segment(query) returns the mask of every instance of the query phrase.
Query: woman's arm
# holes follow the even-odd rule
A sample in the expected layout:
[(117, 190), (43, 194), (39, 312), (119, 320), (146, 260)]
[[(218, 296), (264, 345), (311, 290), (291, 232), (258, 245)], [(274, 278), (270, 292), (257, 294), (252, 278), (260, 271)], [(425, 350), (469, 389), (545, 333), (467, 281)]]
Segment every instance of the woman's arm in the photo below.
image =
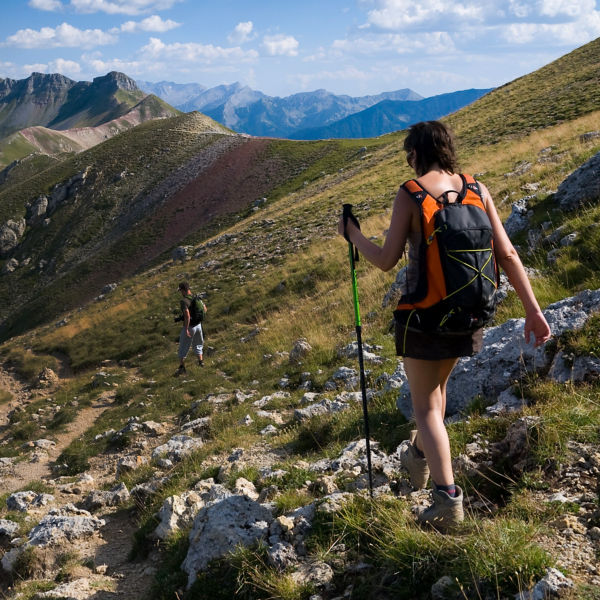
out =
[(522, 303), (526, 312), (525, 323), (525, 339), (529, 344), (530, 334), (534, 334), (536, 347), (547, 341), (551, 336), (550, 328), (542, 313), (522, 263), (502, 224), (490, 194), (486, 187), (479, 182), (483, 195), (488, 216), (492, 225), (494, 237), (494, 251), (497, 262), (504, 271)]
[[(367, 260), (383, 271), (388, 271), (394, 267), (402, 255), (410, 227), (414, 203), (406, 192), (400, 189), (394, 201), (393, 210), (389, 229), (383, 246), (379, 246), (369, 240), (348, 220), (346, 230), (350, 240)], [(338, 224), (338, 231), (339, 235), (344, 235), (344, 223), (342, 217)]]

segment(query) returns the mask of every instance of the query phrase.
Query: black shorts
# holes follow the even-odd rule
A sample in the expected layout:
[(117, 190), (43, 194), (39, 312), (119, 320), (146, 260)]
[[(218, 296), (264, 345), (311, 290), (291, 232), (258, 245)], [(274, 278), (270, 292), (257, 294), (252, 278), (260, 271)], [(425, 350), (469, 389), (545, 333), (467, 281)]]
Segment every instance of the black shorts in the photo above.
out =
[(483, 343), (483, 329), (479, 329), (472, 332), (462, 334), (448, 334), (426, 333), (406, 328), (396, 321), (395, 326), (395, 332), (396, 354), (400, 356), (424, 360), (439, 360), (474, 355), (481, 350)]

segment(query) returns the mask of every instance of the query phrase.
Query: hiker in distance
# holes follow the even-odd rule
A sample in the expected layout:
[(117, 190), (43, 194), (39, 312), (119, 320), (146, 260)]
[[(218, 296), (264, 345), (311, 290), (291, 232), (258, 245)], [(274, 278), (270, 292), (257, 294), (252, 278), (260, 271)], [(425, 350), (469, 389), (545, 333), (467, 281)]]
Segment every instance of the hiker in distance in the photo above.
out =
[(202, 326), (202, 322), (207, 309), (203, 301), (197, 296), (193, 295), (189, 285), (186, 281), (179, 283), (178, 289), (182, 297), (180, 304), (181, 316), (176, 318), (175, 321), (183, 320), (183, 325), (179, 339), (178, 356), (181, 364), (174, 375), (178, 376), (186, 373), (185, 360), (192, 344), (195, 356), (196, 355), (199, 366), (204, 366), (203, 357), (203, 350), (204, 340)]
[[(551, 337), (550, 328), (540, 309), (521, 261), (506, 233), (487, 187), (470, 176), (459, 174), (453, 138), (449, 130), (441, 122), (429, 121), (412, 125), (404, 142), (407, 163), (415, 172), (417, 178), (401, 185), (394, 201), (390, 226), (382, 247), (364, 237), (356, 221), (340, 219), (338, 230), (370, 262), (384, 271), (394, 268), (408, 244), (408, 263), (404, 288), (395, 315), (396, 354), (402, 356), (410, 390), (416, 427), (401, 458), (414, 488), (425, 488), (431, 474), (433, 504), (417, 516), (420, 522), (431, 525), (442, 531), (450, 530), (463, 520), (463, 491), (454, 483), (448, 435), (444, 423), (447, 381), (459, 357), (473, 355), (481, 349), (484, 325), (490, 322), (495, 312), (498, 273), (497, 264), (503, 269), (525, 308), (524, 338), (528, 344), (532, 335), (536, 348)], [(473, 250), (468, 254), (457, 254), (470, 244)], [(444, 231), (459, 237), (458, 242)]]

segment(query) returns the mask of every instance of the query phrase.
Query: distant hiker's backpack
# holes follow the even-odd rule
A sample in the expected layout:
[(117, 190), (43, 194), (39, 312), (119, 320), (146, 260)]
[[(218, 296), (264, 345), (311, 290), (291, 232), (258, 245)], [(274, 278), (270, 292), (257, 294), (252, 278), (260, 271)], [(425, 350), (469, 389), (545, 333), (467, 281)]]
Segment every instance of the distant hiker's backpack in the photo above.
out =
[(194, 326), (204, 321), (206, 311), (206, 307), (199, 295), (195, 295), (191, 300), (189, 309), (190, 315), (190, 325)]
[(394, 314), (398, 323), (407, 329), (435, 333), (453, 334), (473, 331), (489, 323), (494, 318), (499, 277), (493, 249), (492, 227), (485, 209), (478, 183), (471, 176), (461, 175), (463, 186), (454, 203), (449, 201), (447, 192), (435, 200), (415, 179), (407, 182), (403, 186), (420, 208), (422, 233), (419, 251), (419, 268), (416, 282), (408, 282), (410, 293), (403, 295)]

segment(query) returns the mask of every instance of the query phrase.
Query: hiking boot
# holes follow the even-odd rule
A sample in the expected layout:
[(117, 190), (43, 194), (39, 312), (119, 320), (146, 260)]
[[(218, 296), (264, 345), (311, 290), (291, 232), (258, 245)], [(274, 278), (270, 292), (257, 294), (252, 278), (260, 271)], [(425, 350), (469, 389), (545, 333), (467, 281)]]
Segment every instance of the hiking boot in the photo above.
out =
[(180, 365), (174, 374), (175, 377), (177, 377), (181, 375), (186, 375), (187, 373), (185, 366), (181, 365)]
[(204, 361), (201, 359), (198, 360), (198, 364), (200, 367), (204, 367)]
[(456, 497), (451, 497), (446, 491), (435, 489), (432, 492), (433, 502), (431, 506), (421, 512), (418, 516), (418, 521), (422, 524), (431, 526), (442, 532), (450, 531), (464, 520), (463, 501), (463, 493), (460, 487), (456, 485)]
[(426, 487), (430, 472), (425, 458), (420, 456), (417, 451), (414, 442), (418, 431), (415, 430), (410, 431), (409, 444), (403, 448), (400, 454), (401, 463), (408, 472), (411, 485), (416, 489), (421, 489)]

